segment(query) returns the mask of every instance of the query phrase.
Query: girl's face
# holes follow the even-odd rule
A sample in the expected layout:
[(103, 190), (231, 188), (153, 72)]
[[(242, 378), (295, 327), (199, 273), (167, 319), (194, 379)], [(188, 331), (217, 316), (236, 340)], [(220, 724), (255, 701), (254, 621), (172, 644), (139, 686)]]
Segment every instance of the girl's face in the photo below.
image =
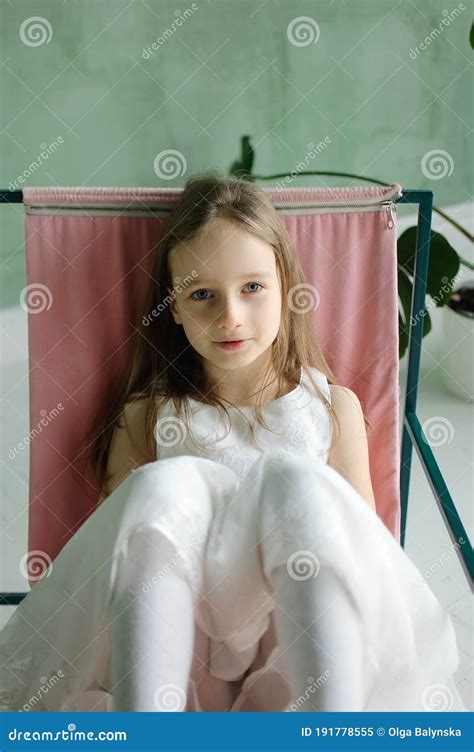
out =
[[(205, 371), (216, 380), (226, 381), (232, 370), (245, 368), (262, 356), (260, 360), (265, 360), (265, 354), (277, 336), (280, 325), (282, 300), (274, 250), (270, 245), (244, 230), (230, 223), (222, 221), (185, 244), (173, 247), (170, 256), (171, 278), (180, 291), (175, 290), (175, 299), (171, 305), (172, 314), (176, 323), (183, 326), (187, 339), (204, 360)], [(226, 349), (215, 343), (225, 340), (246, 340), (238, 349)], [(251, 368), (245, 379), (246, 384), (251, 374)]]

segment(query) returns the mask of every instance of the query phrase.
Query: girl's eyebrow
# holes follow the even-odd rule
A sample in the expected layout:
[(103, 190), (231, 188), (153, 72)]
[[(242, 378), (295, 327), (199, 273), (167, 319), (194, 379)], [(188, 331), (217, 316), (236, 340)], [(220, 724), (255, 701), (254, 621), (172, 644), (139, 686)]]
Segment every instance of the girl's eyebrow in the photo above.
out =
[[(263, 270), (261, 271), (257, 271), (249, 273), (244, 275), (239, 278), (241, 280), (253, 278), (258, 277), (264, 277), (269, 278), (273, 276), (272, 273), (267, 270)], [(187, 287), (189, 288), (197, 284), (212, 284), (212, 281), (207, 280), (203, 280), (198, 277), (195, 277), (193, 283)]]

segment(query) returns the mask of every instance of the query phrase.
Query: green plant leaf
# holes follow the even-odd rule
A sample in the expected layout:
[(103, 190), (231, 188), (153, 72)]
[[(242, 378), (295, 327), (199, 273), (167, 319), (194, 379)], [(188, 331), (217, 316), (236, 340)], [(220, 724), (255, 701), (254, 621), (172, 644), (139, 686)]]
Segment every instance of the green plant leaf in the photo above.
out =
[(474, 48), (474, 22), (472, 25), (471, 23), (470, 36), (470, 44), (471, 48)]
[(404, 322), (408, 323), (410, 316), (411, 301), (412, 295), (413, 287), (410, 279), (402, 267), (398, 267), (398, 293), (400, 301), (402, 305), (403, 315)]
[(402, 359), (407, 349), (408, 345), (408, 330), (399, 312), (398, 319), (399, 317), (399, 359)]
[(397, 241), (397, 253), (398, 265), (403, 268), (410, 277), (413, 277), (415, 260), (417, 227), (413, 226), (406, 229), (399, 237)]
[[(460, 261), (459, 256), (446, 238), (439, 233), (431, 231), (430, 254), (427, 279), (427, 292), (437, 307), (442, 307), (451, 298), (453, 281), (459, 271)], [(413, 279), (414, 271), (417, 227), (410, 227), (402, 233), (397, 242), (397, 256), (399, 266)]]
[(246, 135), (241, 137), (241, 153), (240, 158), (234, 161), (229, 168), (229, 173), (237, 177), (241, 177), (252, 181), (252, 166), (254, 161), (255, 153), (250, 141), (251, 136)]

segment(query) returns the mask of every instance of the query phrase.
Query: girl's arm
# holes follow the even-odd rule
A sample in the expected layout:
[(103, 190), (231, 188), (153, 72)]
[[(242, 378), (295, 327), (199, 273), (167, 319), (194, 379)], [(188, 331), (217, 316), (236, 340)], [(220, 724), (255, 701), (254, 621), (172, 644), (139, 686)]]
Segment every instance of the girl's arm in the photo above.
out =
[(370, 473), (367, 438), (361, 405), (356, 394), (348, 388), (340, 385), (329, 385), (332, 405), (339, 419), (341, 426), (341, 435), (337, 443), (331, 450), (328, 460), (328, 464), (341, 474), (376, 512), (375, 500)]
[[(145, 460), (144, 435), (144, 430), (147, 401), (144, 397), (125, 405), (120, 421), (121, 425), (117, 425), (114, 431), (110, 448), (107, 469), (110, 479), (107, 485), (111, 493), (132, 470), (150, 460)], [(103, 491), (98, 501), (96, 508), (108, 497)]]

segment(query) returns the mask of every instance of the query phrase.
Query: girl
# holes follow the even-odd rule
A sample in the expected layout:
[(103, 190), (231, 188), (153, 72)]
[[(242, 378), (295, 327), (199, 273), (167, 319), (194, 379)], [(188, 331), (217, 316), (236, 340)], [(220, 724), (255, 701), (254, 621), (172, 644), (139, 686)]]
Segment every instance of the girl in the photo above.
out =
[(459, 661), (452, 622), (376, 513), (369, 471), (365, 418), (355, 393), (337, 384), (315, 337), (311, 315), (299, 311), (296, 298), (307, 283), (292, 242), (265, 192), (252, 183), (211, 172), (190, 179), (166, 224), (155, 255), (147, 300), (121, 387), (95, 426), (90, 458), (102, 491), (98, 505), (16, 610), (1, 634), (1, 700), (6, 710), (79, 710), (152, 711), (185, 710), (408, 711), (436, 709), (441, 694), (445, 709), (465, 710), (452, 678)]

